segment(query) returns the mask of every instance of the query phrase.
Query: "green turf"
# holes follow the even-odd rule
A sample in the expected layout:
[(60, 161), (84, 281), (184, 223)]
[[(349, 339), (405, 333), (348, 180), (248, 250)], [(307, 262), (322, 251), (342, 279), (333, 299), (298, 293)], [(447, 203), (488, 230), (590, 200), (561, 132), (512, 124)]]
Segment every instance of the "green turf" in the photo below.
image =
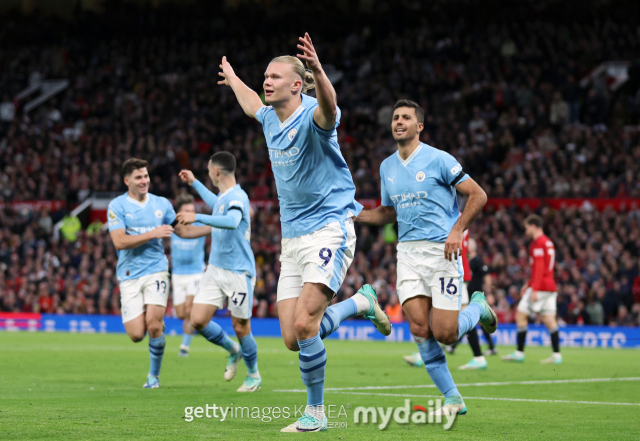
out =
[[(279, 418), (267, 423), (257, 419), (230, 418), (225, 422), (204, 418), (185, 423), (184, 410), (187, 406), (291, 407), (305, 403), (305, 394), (273, 391), (277, 389), (302, 389), (296, 353), (288, 352), (278, 339), (258, 339), (260, 371), (263, 379), (262, 390), (253, 394), (235, 393), (245, 375), (245, 368), (241, 362), (237, 378), (228, 384), (222, 377), (226, 360), (223, 351), (199, 337), (194, 338), (190, 358), (178, 358), (179, 337), (169, 337), (161, 376), (162, 388), (152, 390), (142, 389), (149, 363), (147, 342), (132, 344), (125, 335), (96, 335), (0, 332), (0, 439), (26, 440), (31, 439), (204, 439), (254, 440), (298, 436), (337, 440), (416, 439), (484, 440), (509, 439), (576, 439), (611, 440), (640, 439), (640, 406), (600, 404), (481, 400), (476, 398), (497, 397), (521, 399), (583, 401), (611, 403), (640, 403), (640, 381), (526, 385), (460, 386), (461, 393), (467, 397), (468, 414), (460, 418), (449, 432), (436, 425), (400, 425), (393, 423), (383, 432), (374, 425), (353, 424), (355, 406), (401, 406), (405, 397), (378, 394), (411, 395), (412, 404), (426, 406), (438, 390), (431, 388), (415, 388), (357, 391), (361, 394), (326, 392), (326, 405), (344, 405), (348, 416), (331, 420), (347, 423), (347, 427), (322, 433), (299, 435), (280, 434), (279, 430), (295, 420)], [(550, 354), (549, 348), (528, 348), (526, 363), (508, 364), (492, 356), (487, 371), (460, 371), (456, 368), (470, 359), (469, 348), (462, 344), (455, 356), (447, 356), (456, 383), (639, 377), (640, 352), (633, 350), (591, 349), (565, 349), (563, 365), (541, 365), (537, 362)], [(414, 345), (401, 343), (326, 341), (328, 360), (326, 388), (432, 384), (424, 369), (413, 368), (403, 363), (401, 356), (415, 351)], [(501, 348), (502, 355), (513, 348)]]

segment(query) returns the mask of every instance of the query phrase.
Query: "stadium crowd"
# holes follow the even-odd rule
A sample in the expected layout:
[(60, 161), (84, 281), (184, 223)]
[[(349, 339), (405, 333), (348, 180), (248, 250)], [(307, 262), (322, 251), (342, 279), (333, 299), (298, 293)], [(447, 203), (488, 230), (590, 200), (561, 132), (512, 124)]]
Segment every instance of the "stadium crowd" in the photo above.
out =
[[(259, 91), (263, 70), (273, 56), (295, 51), (295, 35), (308, 24), (323, 63), (335, 85), (342, 114), (338, 140), (356, 182), (358, 200), (379, 198), (379, 165), (395, 148), (389, 128), (394, 101), (406, 97), (420, 102), (427, 114), (422, 140), (453, 154), (491, 197), (640, 197), (640, 93), (628, 85), (613, 93), (605, 77), (596, 77), (584, 88), (578, 81), (604, 61), (627, 60), (638, 65), (638, 7), (611, 8), (607, 16), (587, 7), (578, 12), (557, 2), (540, 1), (538, 13), (521, 26), (524, 8), (495, 1), (463, 13), (454, 5), (413, 3), (411, 7), (432, 9), (398, 11), (400, 27), (386, 18), (392, 2), (362, 2), (357, 14), (304, 3), (305, 15), (300, 17), (297, 1), (274, 12), (255, 4), (211, 13), (206, 1), (185, 9), (171, 4), (149, 12), (124, 3), (107, 2), (104, 15), (83, 16), (82, 26), (49, 17), (29, 21), (17, 16), (5, 17), (0, 58), (0, 200), (6, 202), (29, 200), (62, 200), (73, 205), (98, 192), (123, 193), (120, 166), (129, 156), (149, 159), (153, 193), (171, 198), (187, 189), (178, 182), (177, 171), (189, 167), (205, 182), (207, 158), (216, 150), (232, 151), (238, 159), (238, 181), (254, 201), (277, 198), (261, 128), (241, 112), (229, 89), (217, 86), (219, 58), (226, 54), (240, 77)], [(115, 251), (106, 232), (81, 232), (74, 241), (52, 239), (53, 224), (62, 214), (6, 208), (0, 213), (0, 310), (119, 314)], [(556, 243), (560, 317), (567, 322), (640, 324), (639, 244), (640, 213), (636, 205), (620, 212), (565, 209), (555, 211), (542, 207), (549, 237)], [(521, 226), (526, 212), (512, 207), (485, 211), (472, 227), (479, 249), (495, 278), (492, 293), (503, 321), (511, 321), (529, 263)], [(350, 296), (364, 282), (376, 285), (391, 311), (395, 306), (395, 235), (361, 226), (358, 233), (358, 252), (339, 298)], [(275, 296), (279, 271), (279, 219), (276, 207), (256, 210), (253, 221), (252, 243), (259, 267), (255, 311), (256, 316), (276, 315)], [(24, 101), (13, 98), (28, 85), (59, 77), (70, 80), (68, 89), (24, 115)], [(328, 24), (316, 32), (307, 15)]]

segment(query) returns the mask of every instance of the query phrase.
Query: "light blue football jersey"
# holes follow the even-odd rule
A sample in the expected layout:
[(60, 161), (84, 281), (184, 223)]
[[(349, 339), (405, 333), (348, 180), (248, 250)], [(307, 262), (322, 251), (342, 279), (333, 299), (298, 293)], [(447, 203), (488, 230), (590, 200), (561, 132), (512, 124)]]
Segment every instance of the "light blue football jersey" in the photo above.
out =
[(318, 230), (330, 223), (344, 220), (348, 217), (358, 215), (362, 209), (362, 205), (355, 201), (355, 187), (348, 167), (340, 151), (336, 129), (339, 124), (341, 113), (339, 108), (334, 128), (322, 130), (313, 120), (313, 113), (318, 104), (316, 99), (303, 94), (300, 107), (285, 121), (281, 123), (272, 107), (262, 106), (256, 113), (256, 119), (262, 124), (269, 151), (269, 156), (276, 183), (280, 208), (283, 238), (298, 237)]
[[(206, 238), (202, 237), (195, 239), (184, 239), (174, 234), (171, 237), (171, 270), (172, 274), (185, 275), (202, 273), (205, 268), (205, 246)], [(194, 223), (193, 226), (200, 226), (203, 224)]]
[(213, 209), (212, 216), (224, 216), (231, 210), (239, 210), (242, 214), (242, 219), (236, 229), (227, 229), (212, 227), (211, 236), (212, 240), (209, 261), (211, 265), (237, 273), (248, 274), (252, 277), (256, 276), (255, 267), (255, 260), (250, 243), (251, 230), (250, 217), (250, 202), (247, 195), (238, 184), (230, 188), (225, 192), (217, 196), (211, 192), (202, 184), (198, 182), (194, 187), (203, 199)]
[(463, 172), (462, 167), (454, 157), (447, 153), (425, 144), (421, 143), (407, 160), (403, 161), (397, 152), (383, 161), (380, 168), (381, 190), (381, 203), (385, 206), (393, 206), (396, 210), (399, 227), (399, 242), (425, 240), (435, 242), (445, 242), (459, 216), (457, 196), (454, 186), (470, 178)]
[[(153, 230), (162, 225), (171, 225), (176, 218), (176, 214), (172, 205), (166, 198), (148, 194), (145, 202), (141, 203), (130, 197), (125, 193), (110, 202), (107, 214), (109, 232), (121, 229), (126, 229), (126, 235), (139, 235)], [(168, 260), (165, 255), (162, 239), (152, 239), (145, 244), (133, 249), (119, 250), (116, 274), (120, 281), (135, 279), (148, 275), (168, 270)]]

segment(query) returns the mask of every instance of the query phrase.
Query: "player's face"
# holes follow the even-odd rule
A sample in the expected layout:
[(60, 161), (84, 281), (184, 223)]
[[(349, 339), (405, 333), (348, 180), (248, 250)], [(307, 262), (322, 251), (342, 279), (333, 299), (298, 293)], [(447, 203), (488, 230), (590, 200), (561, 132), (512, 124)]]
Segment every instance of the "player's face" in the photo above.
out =
[(265, 79), (263, 84), (263, 88), (265, 93), (265, 101), (271, 105), (288, 101), (298, 93), (302, 85), (302, 79), (293, 71), (293, 66), (286, 63), (281, 63), (276, 62), (269, 64), (265, 73)]
[(127, 185), (130, 191), (137, 195), (143, 195), (148, 193), (150, 182), (149, 174), (146, 168), (142, 168), (133, 171), (130, 175), (124, 178), (125, 185)]
[(534, 236), (534, 234), (535, 226), (530, 224), (524, 224), (525, 234), (528, 238), (533, 238)]
[(398, 107), (394, 112), (392, 122), (392, 133), (395, 140), (399, 142), (405, 142), (410, 141), (417, 137), (424, 127), (423, 123), (418, 123), (414, 108), (404, 107)]
[(185, 204), (183, 205), (182, 205), (179, 211), (180, 212), (196, 213), (195, 205), (193, 204)]

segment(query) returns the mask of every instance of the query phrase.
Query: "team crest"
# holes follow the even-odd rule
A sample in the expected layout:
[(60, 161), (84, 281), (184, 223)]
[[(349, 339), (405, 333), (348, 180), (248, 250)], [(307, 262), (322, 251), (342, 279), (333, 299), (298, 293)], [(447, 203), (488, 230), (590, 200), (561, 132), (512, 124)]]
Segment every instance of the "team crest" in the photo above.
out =
[(114, 220), (116, 219), (116, 215), (114, 211), (113, 210), (109, 210), (108, 214), (109, 220)]
[(295, 136), (297, 133), (297, 129), (294, 128), (289, 131), (287, 136), (288, 136), (289, 141), (292, 141)]
[(425, 180), (426, 176), (425, 172), (423, 171), (418, 171), (416, 175), (416, 179), (418, 182), (422, 182)]
[(220, 206), (219, 208), (219, 212), (221, 215), (224, 211), (224, 204)]
[(158, 218), (162, 218), (162, 211), (158, 209), (158, 210), (155, 211), (155, 216)]

